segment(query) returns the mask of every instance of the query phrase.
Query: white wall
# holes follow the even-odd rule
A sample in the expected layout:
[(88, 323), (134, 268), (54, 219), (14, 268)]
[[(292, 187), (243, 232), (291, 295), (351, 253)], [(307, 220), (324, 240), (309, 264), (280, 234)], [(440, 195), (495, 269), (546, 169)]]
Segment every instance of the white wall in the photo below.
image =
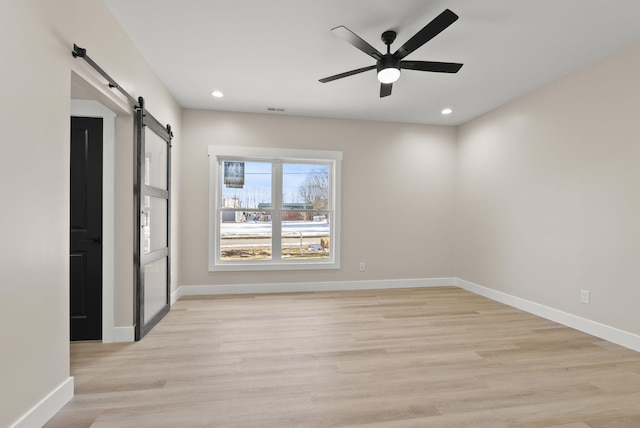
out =
[[(455, 146), (455, 129), (450, 127), (409, 125), (343, 120), (186, 110), (183, 114), (181, 205), (184, 209), (180, 226), (181, 285), (218, 285), (342, 281), (374, 279), (411, 279), (449, 277), (453, 274), (452, 243)], [(224, 145), (333, 150), (343, 152), (342, 185), (341, 270), (247, 272), (208, 272), (207, 255), (208, 219), (208, 145)], [(367, 265), (367, 272), (359, 272), (358, 265), (363, 260)]]
[[(456, 276), (486, 287), (635, 334), (640, 334), (640, 167), (640, 44), (547, 86), (465, 125), (459, 129), (456, 243)], [(587, 305), (579, 303), (580, 290), (591, 291), (591, 303)]]
[[(69, 134), (70, 100), (72, 72), (90, 79), (94, 74), (81, 60), (73, 58), (70, 53), (74, 42), (88, 49), (89, 55), (134, 96), (143, 95), (151, 111), (161, 120), (174, 126), (177, 137), (174, 147), (179, 147), (181, 109), (156, 77), (100, 0), (55, 0), (3, 0), (0, 18), (0, 53), (3, 57), (0, 124), (2, 131), (0, 165), (0, 193), (3, 199), (3, 208), (0, 212), (0, 234), (3, 244), (0, 250), (0, 377), (0, 426), (10, 426), (20, 420), (23, 426), (38, 426), (47, 415), (73, 389), (69, 373)], [(129, 228), (120, 228), (116, 238), (116, 281), (121, 302), (117, 308), (116, 322), (131, 326), (133, 285), (132, 269), (133, 217), (132, 185), (133, 167), (133, 133), (116, 130), (116, 160), (119, 170), (127, 179), (116, 178), (116, 227), (128, 224)], [(49, 401), (50, 408), (29, 413), (41, 400)], [(110, 92), (100, 79), (95, 79), (106, 93)]]

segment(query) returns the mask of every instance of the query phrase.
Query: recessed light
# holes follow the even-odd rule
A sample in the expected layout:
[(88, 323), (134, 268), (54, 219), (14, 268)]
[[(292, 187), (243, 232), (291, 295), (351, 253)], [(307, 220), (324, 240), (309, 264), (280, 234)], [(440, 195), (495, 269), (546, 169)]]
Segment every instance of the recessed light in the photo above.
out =
[(442, 115), (448, 115), (452, 113), (454, 111), (450, 108), (444, 108), (441, 112)]
[(216, 91), (218, 90), (211, 92), (212, 97), (221, 98), (225, 95), (220, 91)]

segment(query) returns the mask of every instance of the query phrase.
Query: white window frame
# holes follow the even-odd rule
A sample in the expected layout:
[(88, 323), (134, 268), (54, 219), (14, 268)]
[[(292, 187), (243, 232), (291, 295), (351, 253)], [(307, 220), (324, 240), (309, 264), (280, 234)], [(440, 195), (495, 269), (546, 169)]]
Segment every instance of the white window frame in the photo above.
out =
[[(237, 271), (284, 270), (340, 269), (340, 193), (342, 152), (334, 151), (222, 146), (210, 145), (208, 149), (209, 163), (209, 271)], [(247, 260), (229, 261), (220, 259), (220, 236), (219, 223), (222, 200), (221, 163), (225, 160), (237, 160), (296, 163), (323, 163), (331, 165), (329, 178), (331, 215), (330, 220), (329, 258), (315, 259), (283, 260), (276, 259), (266, 260)], [(280, 214), (283, 201), (281, 176), (273, 176), (272, 181), (272, 205)], [(281, 218), (279, 215), (272, 218), (272, 247), (280, 246)]]

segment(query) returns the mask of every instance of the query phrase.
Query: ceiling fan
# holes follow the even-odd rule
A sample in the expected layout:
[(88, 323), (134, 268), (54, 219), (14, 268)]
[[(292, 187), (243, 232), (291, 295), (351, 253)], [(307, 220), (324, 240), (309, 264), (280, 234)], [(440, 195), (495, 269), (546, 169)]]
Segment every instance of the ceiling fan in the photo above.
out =
[(318, 81), (325, 83), (371, 70), (377, 69), (378, 79), (381, 83), (380, 92), (380, 98), (391, 95), (393, 83), (399, 78), (401, 69), (446, 73), (457, 73), (463, 64), (458, 63), (423, 61), (407, 61), (403, 59), (437, 35), (458, 19), (457, 15), (447, 8), (392, 54), (389, 49), (396, 37), (396, 32), (391, 30), (382, 33), (381, 38), (387, 47), (387, 53), (383, 54), (350, 30), (344, 26), (335, 27), (331, 31), (355, 47), (376, 60), (376, 64), (327, 77)]

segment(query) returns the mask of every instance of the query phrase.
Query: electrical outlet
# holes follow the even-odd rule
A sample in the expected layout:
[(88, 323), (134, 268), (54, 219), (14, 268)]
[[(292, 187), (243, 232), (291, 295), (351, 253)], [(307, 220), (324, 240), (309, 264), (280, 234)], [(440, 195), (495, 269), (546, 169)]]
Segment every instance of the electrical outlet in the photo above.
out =
[(590, 303), (590, 292), (586, 290), (581, 290), (580, 293), (580, 299), (581, 303), (588, 304)]
[(360, 262), (359, 266), (359, 270), (362, 272), (366, 271), (366, 266), (365, 262)]

